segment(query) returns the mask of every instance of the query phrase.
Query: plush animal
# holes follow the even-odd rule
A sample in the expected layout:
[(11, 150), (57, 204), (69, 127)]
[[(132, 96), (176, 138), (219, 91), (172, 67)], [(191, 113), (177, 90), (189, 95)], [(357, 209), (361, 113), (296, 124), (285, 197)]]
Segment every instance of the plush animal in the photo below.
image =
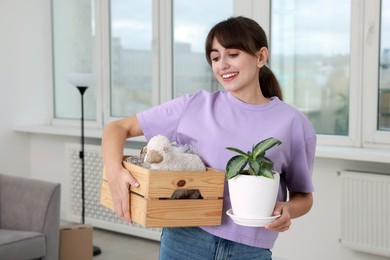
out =
[[(174, 147), (166, 136), (158, 135), (150, 139), (146, 147), (145, 161), (150, 164), (150, 168), (153, 170), (182, 171), (205, 171), (206, 167), (198, 155), (189, 152), (188, 146), (184, 146)], [(185, 189), (177, 190), (172, 194), (171, 199), (201, 199), (202, 197), (199, 190)]]
[(145, 161), (150, 163), (152, 171), (153, 170), (184, 171), (205, 171), (206, 167), (198, 155), (190, 153), (182, 152), (172, 146), (170, 140), (166, 137), (161, 135), (157, 135), (150, 139), (148, 143), (146, 148), (146, 152)]

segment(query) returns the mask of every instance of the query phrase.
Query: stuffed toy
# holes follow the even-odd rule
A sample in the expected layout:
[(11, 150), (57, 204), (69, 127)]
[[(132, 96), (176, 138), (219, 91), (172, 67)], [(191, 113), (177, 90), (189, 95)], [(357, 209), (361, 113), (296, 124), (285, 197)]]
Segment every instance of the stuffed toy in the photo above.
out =
[[(144, 151), (145, 155), (145, 162), (150, 163), (150, 169), (155, 170), (178, 171), (206, 171), (206, 167), (198, 155), (193, 153), (188, 145), (180, 146), (174, 146), (166, 136), (158, 135), (150, 139)], [(176, 190), (170, 199), (198, 199), (203, 198), (198, 190), (188, 190), (185, 189), (181, 190)]]
[(182, 171), (205, 171), (206, 167), (198, 155), (191, 153), (186, 152), (182, 152), (180, 148), (175, 148), (171, 143), (167, 137), (161, 135), (157, 135), (150, 139), (148, 143), (146, 148), (146, 152), (145, 161), (150, 163), (152, 170)]

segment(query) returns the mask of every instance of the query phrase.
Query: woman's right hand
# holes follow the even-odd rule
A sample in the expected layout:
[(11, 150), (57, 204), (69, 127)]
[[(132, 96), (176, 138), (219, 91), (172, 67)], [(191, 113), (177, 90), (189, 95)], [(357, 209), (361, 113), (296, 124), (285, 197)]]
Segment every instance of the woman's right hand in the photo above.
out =
[(139, 186), (139, 184), (135, 178), (131, 175), (129, 171), (122, 166), (124, 144), (127, 138), (129, 138), (143, 135), (142, 129), (141, 129), (136, 116), (130, 116), (130, 117), (111, 122), (103, 129), (102, 146), (102, 150), (103, 164), (105, 168), (107, 179), (112, 197), (114, 208), (118, 216), (127, 222), (131, 223), (130, 205), (129, 190), (130, 186)]
[(130, 173), (127, 169), (121, 167), (116, 170), (106, 170), (106, 173), (109, 186), (115, 211), (119, 217), (130, 224), (132, 223), (130, 210), (131, 208), (131, 203), (129, 194), (130, 186), (134, 186), (138, 187), (140, 185), (137, 181)]

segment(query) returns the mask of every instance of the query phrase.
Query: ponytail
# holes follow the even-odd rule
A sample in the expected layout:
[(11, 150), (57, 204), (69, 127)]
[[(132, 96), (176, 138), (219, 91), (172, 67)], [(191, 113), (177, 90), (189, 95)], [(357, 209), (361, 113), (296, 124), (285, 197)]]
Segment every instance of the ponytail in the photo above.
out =
[(277, 79), (271, 70), (271, 69), (266, 66), (263, 66), (260, 71), (259, 76), (259, 81), (261, 90), (264, 96), (265, 97), (269, 98), (275, 96), (276, 96), (281, 100), (283, 100), (282, 90), (281, 89), (279, 83)]

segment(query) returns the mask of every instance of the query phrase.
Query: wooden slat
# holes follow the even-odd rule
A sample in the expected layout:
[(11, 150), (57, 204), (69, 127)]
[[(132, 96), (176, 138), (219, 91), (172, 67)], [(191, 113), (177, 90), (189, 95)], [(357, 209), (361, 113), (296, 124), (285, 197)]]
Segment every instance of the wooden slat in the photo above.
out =
[[(205, 171), (200, 172), (182, 171), (162, 171), (150, 170), (130, 163), (124, 162), (123, 164), (137, 180), (141, 185), (138, 187), (131, 187), (131, 191), (139, 194), (146, 198), (170, 198), (174, 192), (179, 189), (198, 189), (204, 198), (213, 197), (222, 197), (223, 195), (225, 173), (209, 168)], [(185, 185), (181, 187), (177, 184), (181, 181), (185, 181)]]

